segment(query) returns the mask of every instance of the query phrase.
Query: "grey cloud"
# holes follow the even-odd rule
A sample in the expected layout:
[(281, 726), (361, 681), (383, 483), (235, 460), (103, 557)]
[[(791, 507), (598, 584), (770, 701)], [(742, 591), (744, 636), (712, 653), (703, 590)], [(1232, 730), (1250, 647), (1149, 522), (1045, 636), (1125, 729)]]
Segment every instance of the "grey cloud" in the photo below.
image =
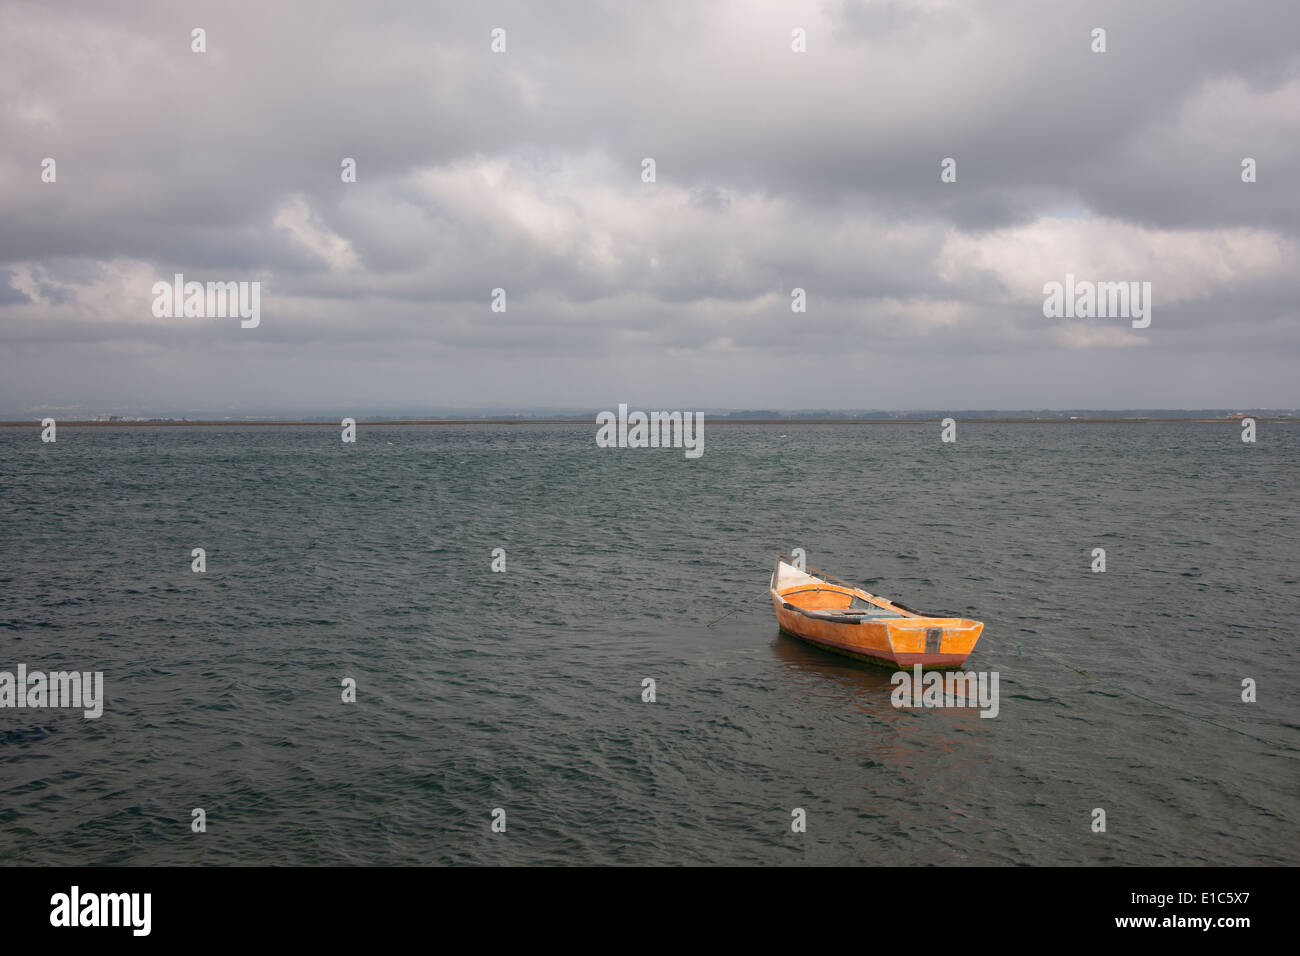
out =
[[(655, 369), (665, 383), (691, 384), (671, 363), (729, 357), (708, 387), (714, 404), (771, 405), (759, 384), (771, 363), (881, 352), (956, 366), (975, 353), (1022, 372), (971, 380), (964, 406), (1043, 405), (1069, 389), (1036, 373), (1052, 338), (1034, 309), (1034, 287), (1073, 268), (1065, 257), (1011, 282), (990, 265), (945, 263), (946, 239), (1030, 228), (1055, 209), (1163, 231), (1165, 247), (1132, 261), (1134, 279), (1176, 256), (1180, 235), (1249, 228), (1295, 243), (1300, 203), (1290, 172), (1300, 163), (1300, 15), (1292, 3), (1146, 2), (834, 3), (816, 7), (669, 4), (649, 12), (596, 3), (318, 5), (305, 3), (11, 5), (0, 51), (0, 210), (0, 359), (9, 370), (72, 361), (76, 345), (114, 349), (114, 371), (97, 376), (105, 402), (142, 384), (164, 395), (170, 381), (146, 356), (168, 349), (180, 368), (203, 356), (270, 403), (294, 384), (323, 393), (339, 353), (367, 364), (355, 373), (377, 393), (417, 378), (388, 375), (386, 362), (426, 366), (465, 391), (483, 386), (465, 357), (515, 366), (509, 400), (556, 394), (534, 369), (538, 360), (573, 363), (556, 402), (596, 403), (602, 386)], [(1212, 293), (1160, 309), (1147, 356), (1222, 357), (1243, 332), (1271, 345), (1272, 361), (1296, 354), (1296, 276), (1250, 274), (1237, 256)], [(262, 279), (265, 321), (255, 337), (225, 325), (162, 327), (146, 322), (149, 281), (181, 272), (194, 279)], [(805, 406), (928, 405), (904, 375), (887, 395), (861, 395), (849, 381), (813, 375)], [(12, 375), (0, 387), (4, 407), (56, 402), (77, 377)], [(1113, 363), (1140, 360), (1101, 348), (1067, 356), (1099, 381)], [(287, 210), (303, 212), (317, 249), (276, 221)], [(511, 297), (505, 316), (487, 310), (489, 291), (501, 285)], [(809, 53), (789, 52), (791, 27), (809, 28)], [(808, 289), (810, 313), (789, 313), (792, 287)], [(489, 53), (489, 29), (508, 29), (508, 53)], [(191, 27), (207, 29), (209, 53), (189, 52)], [(952, 323), (906, 320), (928, 309), (953, 311)], [(38, 181), (43, 156), (58, 159), (58, 183)], [(357, 159), (359, 183), (340, 183), (341, 158)], [(1089, 31), (1108, 30), (1108, 53), (1089, 53)], [(939, 161), (957, 159), (958, 183), (939, 183)], [(1240, 182), (1242, 157), (1258, 160), (1259, 182)], [(644, 156), (656, 158), (659, 183), (639, 182)], [(1213, 388), (1261, 376), (1220, 374)], [(18, 289), (19, 275), (31, 275), (36, 300)]]

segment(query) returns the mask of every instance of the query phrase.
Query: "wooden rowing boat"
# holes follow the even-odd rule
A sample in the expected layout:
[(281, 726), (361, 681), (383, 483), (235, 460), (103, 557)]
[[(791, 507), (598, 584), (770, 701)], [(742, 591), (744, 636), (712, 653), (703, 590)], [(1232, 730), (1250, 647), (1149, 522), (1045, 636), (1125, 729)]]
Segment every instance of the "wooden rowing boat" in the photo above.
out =
[(821, 572), (797, 567), (787, 556), (778, 556), (769, 587), (780, 628), (790, 635), (824, 649), (867, 662), (892, 667), (938, 667), (961, 666), (974, 648), (983, 628), (982, 622), (952, 617), (926, 616), (905, 606), (871, 594)]

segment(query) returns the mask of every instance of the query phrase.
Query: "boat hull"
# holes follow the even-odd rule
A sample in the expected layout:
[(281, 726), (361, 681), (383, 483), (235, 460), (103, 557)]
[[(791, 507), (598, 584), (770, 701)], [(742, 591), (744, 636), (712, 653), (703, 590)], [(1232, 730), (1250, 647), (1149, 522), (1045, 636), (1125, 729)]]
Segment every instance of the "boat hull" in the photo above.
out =
[(786, 635), (821, 650), (893, 670), (908, 669), (918, 664), (924, 668), (944, 668), (962, 666), (969, 654), (898, 654), (799, 633), (782, 625), (781, 631)]

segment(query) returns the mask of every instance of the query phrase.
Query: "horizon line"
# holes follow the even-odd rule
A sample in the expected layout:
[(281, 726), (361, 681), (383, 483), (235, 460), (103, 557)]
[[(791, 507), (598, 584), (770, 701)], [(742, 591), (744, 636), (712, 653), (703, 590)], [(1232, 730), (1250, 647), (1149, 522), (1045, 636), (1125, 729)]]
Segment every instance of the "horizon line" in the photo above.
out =
[[(813, 417), (789, 418), (761, 418), (715, 417), (710, 423), (732, 425), (898, 425), (939, 423), (948, 418), (969, 423), (1008, 424), (1067, 424), (1224, 423), (1239, 422), (1248, 417), (1271, 423), (1285, 423), (1300, 420), (1289, 415), (1253, 415), (1234, 413), (1229, 415), (1168, 417), (1145, 416), (997, 417), (920, 416), (911, 418)], [(333, 419), (179, 419), (156, 418), (127, 420), (85, 419), (54, 420), (61, 427), (300, 427), (340, 427)], [(495, 418), (401, 418), (354, 419), (357, 425), (388, 426), (475, 425), (592, 425), (592, 418), (545, 418), (499, 417)], [(0, 428), (43, 427), (40, 420), (0, 421)]]

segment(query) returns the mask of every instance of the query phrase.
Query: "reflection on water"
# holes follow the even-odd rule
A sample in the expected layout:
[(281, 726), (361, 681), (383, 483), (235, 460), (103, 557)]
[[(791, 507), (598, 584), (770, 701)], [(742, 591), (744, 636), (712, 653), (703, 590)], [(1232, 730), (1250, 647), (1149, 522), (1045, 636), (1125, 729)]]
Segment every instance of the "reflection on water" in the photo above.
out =
[(914, 797), (935, 784), (926, 771), (941, 768), (947, 773), (973, 772), (988, 761), (988, 754), (978, 746), (988, 723), (975, 708), (897, 708), (891, 702), (893, 670), (827, 653), (778, 631), (771, 645), (775, 657), (782, 665), (781, 674), (802, 695), (843, 712), (846, 718), (839, 723), (838, 747), (895, 774), (892, 782), (875, 783), (876, 793), (883, 791), (894, 798)]

